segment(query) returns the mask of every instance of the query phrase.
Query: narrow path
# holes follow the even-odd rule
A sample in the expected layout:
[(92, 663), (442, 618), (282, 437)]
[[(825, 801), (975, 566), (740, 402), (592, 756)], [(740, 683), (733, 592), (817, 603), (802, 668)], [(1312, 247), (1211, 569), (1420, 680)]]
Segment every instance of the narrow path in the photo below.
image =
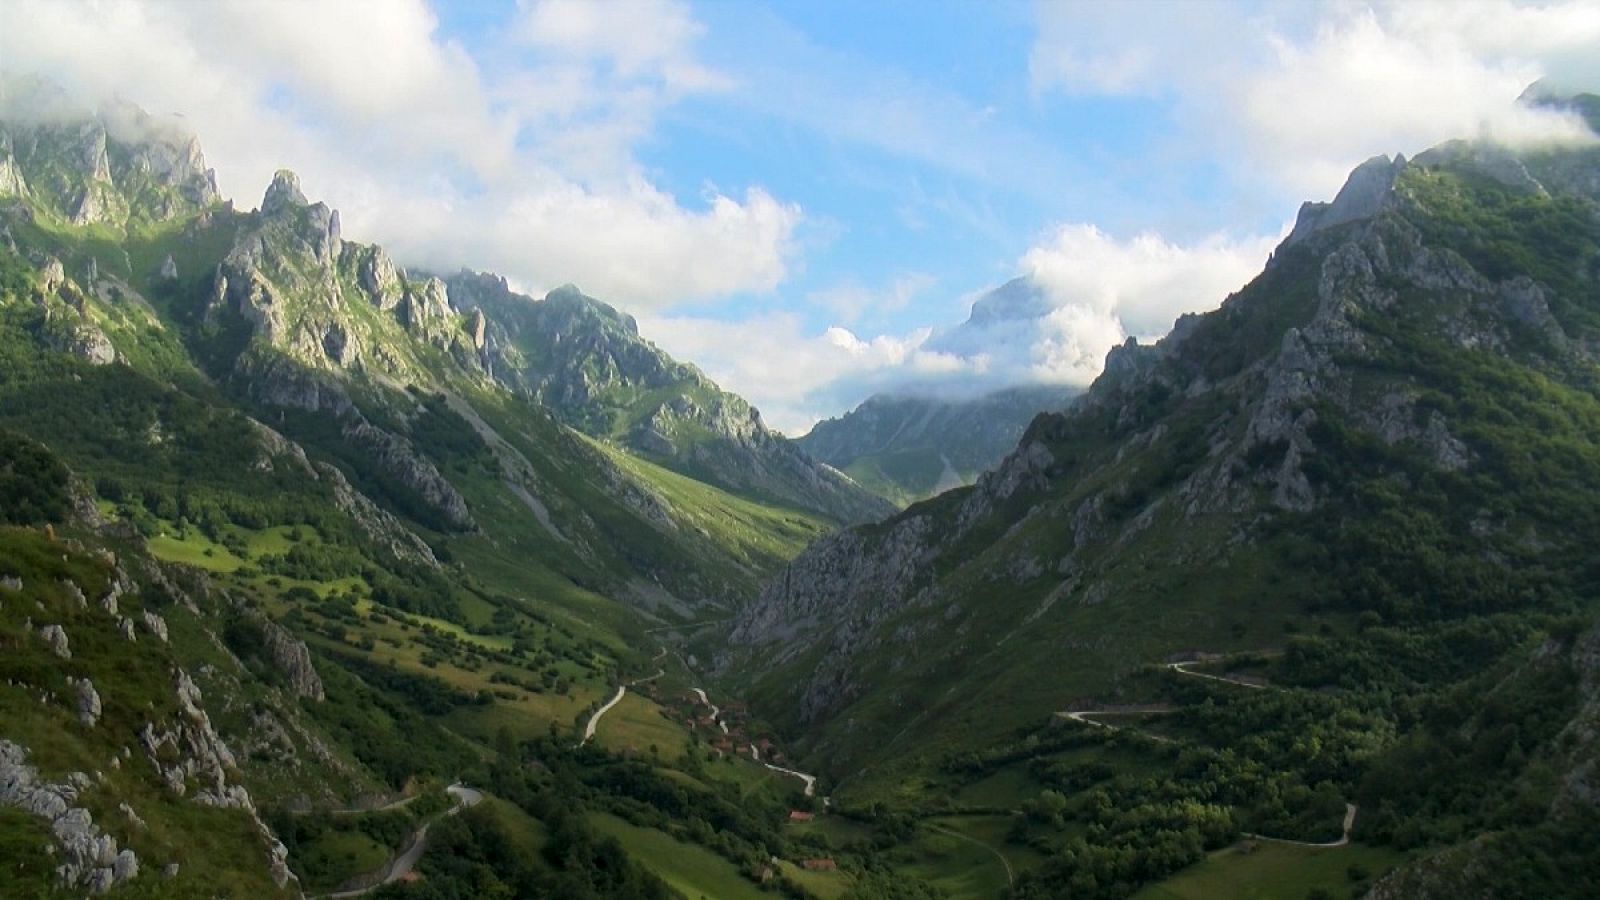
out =
[(419, 828), (415, 833), (409, 846), (404, 850), (389, 864), (387, 873), (381, 880), (369, 887), (323, 895), (326, 900), (344, 900), (365, 895), (384, 885), (394, 883), (406, 877), (414, 868), (426, 850), (428, 829), (435, 823), (462, 810), (478, 805), (483, 799), (483, 794), (479, 791), (458, 783), (446, 787), (446, 792), (456, 800), (456, 804)]
[[(770, 770), (803, 780), (805, 786), (803, 793), (806, 797), (815, 797), (816, 776), (772, 764), (761, 759), (758, 747), (752, 743), (749, 748), (753, 760), (761, 763)], [(729, 732), (728, 726), (718, 718), (719, 709), (711, 703), (705, 691), (699, 688), (692, 688), (692, 692), (698, 696), (702, 703), (711, 709), (713, 718), (717, 722), (724, 734)], [(824, 796), (823, 801), (825, 806), (831, 805), (831, 799)]]
[(1356, 805), (1347, 802), (1343, 826), (1342, 836), (1336, 841), (1322, 843), (1308, 842), (1250, 833), (1245, 833), (1244, 836), (1252, 839), (1297, 846), (1326, 849), (1342, 847), (1348, 845), (1358, 809)]
[(730, 616), (722, 618), (702, 620), (694, 622), (672, 625), (668, 625), (644, 630), (644, 634), (654, 634), (675, 631), (693, 631), (705, 626), (733, 621), (734, 617)]
[(816, 776), (777, 766), (773, 764), (763, 762), (764, 767), (777, 772), (801, 779), (805, 784), (803, 794), (807, 797), (812, 797), (815, 793)]
[(1008, 888), (1014, 886), (1014, 874), (1013, 869), (1007, 857), (998, 849), (972, 836), (942, 826), (934, 825), (930, 829), (938, 832), (949, 835), (981, 847), (999, 859), (1004, 868), (1008, 882)]
[(637, 679), (626, 684), (618, 686), (616, 694), (605, 704), (593, 713), (586, 724), (583, 738), (577, 746), (581, 747), (593, 739), (598, 725), (602, 717), (622, 700), (628, 687), (650, 682), (663, 677), (665, 673), (664, 667), (649, 677)]
[(1182, 662), (1168, 663), (1165, 667), (1180, 674), (1224, 683), (1257, 690), (1263, 690), (1284, 691), (1285, 689), (1274, 685), (1258, 683), (1204, 673), (1191, 671), (1187, 667), (1199, 664), (1196, 660)]
[(604, 714), (617, 705), (623, 698), (626, 692), (626, 685), (619, 685), (614, 696), (609, 701), (594, 712), (586, 724), (584, 734), (579, 746), (583, 746), (593, 738), (597, 727)]
[(289, 811), (292, 816), (320, 815), (343, 816), (360, 815), (390, 811), (406, 807), (416, 800), (420, 795), (411, 795), (381, 805), (369, 807), (354, 807), (326, 809), (309, 808)]
[(703, 689), (697, 687), (690, 690), (699, 697), (702, 704), (706, 706), (710, 709), (712, 719), (717, 724), (724, 735), (729, 734), (729, 728), (725, 721), (720, 718), (720, 709), (715, 705), (710, 702), (706, 693)]
[[(1143, 715), (1169, 713), (1176, 711), (1171, 709), (1150, 709), (1146, 710), (1082, 710), (1057, 712), (1056, 716), (1110, 731), (1120, 731), (1124, 728), (1093, 719), (1088, 716), (1125, 715)], [(1166, 743), (1176, 743), (1173, 739), (1147, 732), (1134, 730), (1133, 732), (1157, 742)]]
[[(1358, 809), (1356, 805), (1346, 802), (1346, 812), (1343, 822), (1342, 837), (1335, 841), (1324, 843), (1308, 842), (1251, 833), (1242, 833), (1245, 838), (1313, 848), (1338, 848), (1348, 844)], [(1174, 711), (1169, 709), (1126, 710), (1082, 710), (1057, 712), (1055, 716), (1110, 731), (1118, 731), (1124, 729), (1087, 717), (1122, 714), (1144, 714)], [(1200, 663), (1192, 660), (1165, 664), (1166, 668), (1183, 675), (1210, 680), (1255, 690), (1287, 691), (1284, 687), (1191, 671), (1189, 667)], [(1176, 743), (1172, 739), (1142, 731), (1134, 731), (1143, 736), (1162, 743)]]

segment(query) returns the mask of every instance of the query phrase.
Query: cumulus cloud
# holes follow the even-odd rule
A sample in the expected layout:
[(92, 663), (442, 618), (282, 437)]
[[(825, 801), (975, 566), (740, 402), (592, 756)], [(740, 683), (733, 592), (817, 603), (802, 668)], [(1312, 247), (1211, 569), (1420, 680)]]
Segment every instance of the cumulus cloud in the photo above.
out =
[(1179, 4), (1154, 21), (1137, 5), (1039, 4), (1039, 34), (1029, 61), (1035, 90), (1098, 94), (1141, 94), (1173, 100), (1185, 122), (1183, 140), (1201, 142), (1231, 160), (1248, 177), (1266, 176), (1303, 197), (1328, 197), (1356, 163), (1379, 153), (1416, 152), (1453, 137), (1482, 137), (1513, 143), (1590, 139), (1574, 117), (1520, 106), (1516, 98), (1534, 80), (1547, 75), (1565, 84), (1600, 85), (1600, 7), (1580, 0), (1533, 5), (1500, 0), (1470, 3), (1409, 2), (1372, 5), (1240, 2), (1226, 14), (1209, 5)]
[(721, 88), (720, 76), (694, 61), (698, 26), (684, 5), (670, 0), (621, 0), (606, 3), (530, 2), (516, 9), (500, 44), (473, 52), (442, 35), (432, 9), (422, 0), (370, 0), (347, 3), (226, 1), (199, 3), (13, 1), (0, 34), (0, 62), (8, 71), (45, 73), (88, 101), (118, 95), (159, 113), (178, 112), (200, 137), (225, 193), (252, 207), (277, 167), (295, 167), (310, 194), (341, 208), (349, 236), (390, 245), (405, 264), (493, 267), (532, 289), (569, 281), (631, 308), (656, 308), (735, 292), (771, 290), (789, 271), (801, 210), (754, 186), (735, 193), (710, 188), (684, 202), (653, 185), (631, 152), (666, 106), (693, 92)]
[(1020, 264), (1060, 307), (1074, 307), (1115, 318), (1125, 334), (1147, 337), (1163, 335), (1180, 314), (1213, 308), (1260, 271), (1280, 235), (1270, 235), (1239, 239), (1214, 234), (1190, 245), (1179, 245), (1149, 231), (1125, 240), (1117, 240), (1091, 224), (1060, 225), (1045, 241), (1025, 252)]
[(1088, 224), (1064, 225), (1022, 257), (1021, 266), (1051, 301), (1052, 310), (1042, 317), (1028, 363), (1034, 378), (1044, 381), (1085, 384), (1100, 372), (1107, 348), (1131, 335), (1147, 341), (1165, 334), (1180, 314), (1210, 310), (1259, 272), (1281, 234), (1238, 239), (1216, 234), (1189, 245), (1177, 245), (1152, 232), (1121, 241)]
[(734, 320), (687, 316), (645, 316), (640, 319), (641, 332), (677, 357), (691, 359), (724, 388), (746, 397), (760, 409), (766, 422), (786, 434), (801, 435), (822, 418), (835, 415), (876, 392), (896, 389), (937, 377), (977, 371), (975, 361), (924, 349), (932, 330), (924, 327), (902, 335), (859, 336), (846, 327), (835, 325), (816, 333), (808, 329), (801, 315), (779, 311)]
[(1019, 260), (1023, 276), (977, 296), (967, 321), (941, 330), (925, 327), (903, 334), (862, 334), (840, 323), (810, 333), (796, 314), (771, 314), (735, 321), (663, 316), (641, 319), (642, 332), (676, 355), (695, 360), (720, 384), (753, 400), (773, 424), (791, 435), (805, 432), (814, 423), (883, 390), (959, 397), (1021, 384), (1087, 385), (1100, 373), (1107, 351), (1131, 334), (1147, 341), (1165, 333), (1179, 314), (1210, 310), (1259, 272), (1279, 235), (1240, 239), (1216, 235), (1186, 246), (1149, 232), (1120, 240), (1089, 224), (1059, 226)]

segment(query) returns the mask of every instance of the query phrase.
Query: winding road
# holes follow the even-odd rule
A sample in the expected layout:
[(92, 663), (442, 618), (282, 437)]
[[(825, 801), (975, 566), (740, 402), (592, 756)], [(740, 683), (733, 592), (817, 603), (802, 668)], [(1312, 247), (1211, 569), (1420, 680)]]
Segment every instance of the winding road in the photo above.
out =
[[(770, 770), (800, 779), (804, 782), (804, 797), (814, 797), (817, 777), (813, 775), (782, 767), (761, 760), (759, 750), (755, 744), (750, 744), (749, 748), (753, 760), (761, 763)], [(729, 732), (728, 726), (719, 717), (720, 710), (709, 699), (705, 691), (699, 687), (690, 690), (697, 695), (701, 702), (711, 710), (712, 716), (725, 735)], [(831, 805), (830, 798), (823, 797), (824, 806)]]
[[(1121, 727), (1089, 718), (1089, 716), (1124, 715), (1142, 715), (1168, 713), (1175, 711), (1171, 709), (1140, 709), (1112, 710), (1099, 709), (1101, 710), (1088, 710), (1066, 711), (1055, 713), (1060, 717), (1110, 731), (1121, 731)], [(1175, 743), (1172, 739), (1147, 732), (1138, 731), (1137, 733), (1154, 741), (1165, 743)]]
[(1014, 871), (1007, 857), (998, 849), (972, 836), (939, 825), (929, 825), (931, 830), (951, 836), (983, 848), (996, 857), (1003, 864), (1008, 881), (1008, 887), (1014, 886)]
[(659, 669), (656, 673), (648, 677), (637, 679), (626, 684), (618, 686), (616, 694), (609, 701), (594, 712), (586, 724), (583, 737), (577, 746), (581, 747), (593, 739), (598, 725), (602, 717), (622, 700), (626, 693), (628, 687), (634, 686), (656, 680), (665, 675), (665, 669)]
[[(1300, 841), (1245, 832), (1242, 836), (1252, 839), (1312, 848), (1338, 848), (1348, 844), (1358, 810), (1356, 805), (1347, 802), (1341, 837), (1335, 841), (1323, 843)], [(1082, 710), (1057, 712), (1055, 716), (1109, 731), (1119, 731), (1123, 728), (1087, 717), (1123, 714), (1147, 714), (1175, 711), (1170, 709), (1125, 709), (1121, 710)], [(1164, 664), (1166, 668), (1179, 674), (1228, 684), (1255, 690), (1287, 691), (1287, 689), (1273, 685), (1192, 671), (1188, 668), (1203, 661), (1191, 660)], [(1142, 731), (1134, 731), (1143, 736), (1162, 743), (1175, 743), (1172, 739)]]
[(805, 783), (804, 796), (812, 797), (815, 793), (816, 776), (777, 766), (773, 764), (763, 762), (764, 766), (771, 770), (800, 779)]
[(1268, 684), (1259, 683), (1221, 676), (1192, 671), (1187, 667), (1200, 664), (1200, 661), (1185, 661), (1166, 664), (1166, 668), (1170, 669), (1180, 674), (1219, 682), (1257, 690), (1264, 690), (1283, 691), (1286, 689)]
[(1244, 833), (1245, 837), (1252, 839), (1297, 846), (1313, 848), (1336, 848), (1348, 845), (1358, 809), (1356, 805), (1347, 802), (1345, 815), (1342, 828), (1342, 836), (1336, 841), (1321, 843), (1308, 842), (1250, 833)]
[(729, 729), (725, 721), (720, 718), (720, 709), (715, 705), (710, 702), (706, 693), (702, 688), (692, 688), (691, 691), (696, 694), (702, 703), (710, 709), (712, 719), (719, 727), (724, 735), (729, 734)]
[(328, 900), (344, 900), (365, 895), (384, 885), (394, 883), (406, 877), (414, 868), (426, 850), (428, 829), (437, 821), (479, 804), (483, 799), (482, 792), (458, 783), (447, 786), (446, 792), (456, 800), (456, 804), (419, 828), (413, 836), (410, 845), (388, 864), (388, 870), (381, 880), (369, 887), (323, 895)]

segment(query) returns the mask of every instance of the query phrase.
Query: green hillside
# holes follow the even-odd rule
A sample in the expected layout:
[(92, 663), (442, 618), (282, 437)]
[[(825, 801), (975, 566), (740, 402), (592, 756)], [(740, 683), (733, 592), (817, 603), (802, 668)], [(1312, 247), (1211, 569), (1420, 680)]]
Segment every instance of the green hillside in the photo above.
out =
[[(1538, 894), (1580, 897), (1589, 886), (1550, 877), (1544, 865), (1593, 868), (1593, 856), (1554, 849), (1594, 814), (1583, 794), (1590, 769), (1595, 597), (1593, 496), (1600, 485), (1600, 409), (1595, 402), (1600, 222), (1593, 149), (1513, 154), (1496, 147), (1454, 143), (1406, 161), (1373, 160), (1353, 174), (1351, 185), (1387, 178), (1380, 193), (1349, 189), (1331, 204), (1312, 204), (1262, 274), (1213, 313), (1188, 319), (1158, 345), (1117, 347), (1092, 390), (1066, 413), (1041, 416), (997, 471), (880, 524), (826, 538), (800, 557), (735, 621), (729, 681), (751, 681), (751, 703), (837, 784), (835, 801), (920, 816), (1022, 809), (1004, 844), (1044, 853), (1046, 861), (1018, 879), (1014, 896), (1121, 896), (1200, 860), (1245, 832), (1310, 842), (1336, 840), (1345, 803), (1357, 805), (1353, 840), (1420, 856), (1390, 881), (1371, 868), (1351, 886), (1381, 896), (1449, 895), (1450, 872), (1476, 852), (1451, 846), (1511, 847), (1496, 890), (1538, 884)], [(1187, 677), (1168, 662), (1211, 659), (1272, 688)], [(1262, 896), (1301, 896), (1311, 883)]]

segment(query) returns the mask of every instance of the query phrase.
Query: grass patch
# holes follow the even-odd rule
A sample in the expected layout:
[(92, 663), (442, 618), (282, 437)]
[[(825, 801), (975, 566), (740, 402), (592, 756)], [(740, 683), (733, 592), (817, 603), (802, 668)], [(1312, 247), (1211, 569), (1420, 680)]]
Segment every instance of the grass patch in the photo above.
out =
[(681, 757), (690, 744), (689, 735), (682, 725), (667, 718), (661, 706), (635, 692), (630, 692), (602, 718), (596, 729), (596, 739), (602, 746), (615, 751), (628, 751), (647, 756), (652, 746), (656, 748), (660, 757), (665, 760), (675, 760)]
[[(1396, 851), (1353, 844), (1344, 847), (1320, 849), (1265, 842), (1244, 842), (1213, 853), (1204, 860), (1134, 895), (1135, 900), (1209, 900), (1220, 896), (1242, 900), (1303, 900), (1313, 889), (1323, 889), (1334, 896), (1347, 896), (1359, 885), (1365, 885), (1404, 860), (1404, 855)], [(1353, 879), (1350, 875), (1365, 871), (1366, 877)]]
[(732, 863), (700, 846), (681, 842), (659, 831), (639, 827), (607, 814), (590, 815), (590, 821), (597, 830), (615, 838), (623, 845), (629, 856), (662, 879), (690, 900), (766, 900), (770, 896), (742, 876)]

